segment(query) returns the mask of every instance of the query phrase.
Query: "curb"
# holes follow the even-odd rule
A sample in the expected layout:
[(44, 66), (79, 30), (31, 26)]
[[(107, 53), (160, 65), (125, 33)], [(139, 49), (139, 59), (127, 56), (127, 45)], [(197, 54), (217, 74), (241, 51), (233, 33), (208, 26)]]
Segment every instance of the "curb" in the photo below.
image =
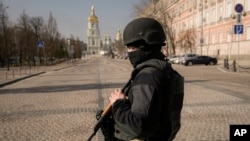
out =
[[(0, 81), (0, 88), (10, 84), (12, 84), (19, 81), (29, 78), (35, 76), (45, 73), (46, 73), (46, 71), (42, 71), (44, 72), (41, 72), (33, 74), (19, 78), (11, 80), (4, 82), (1, 83)], [(57, 71), (68, 68), (72, 67), (73, 66), (69, 66), (60, 68), (58, 68), (51, 71)]]
[(23, 80), (31, 77), (39, 75), (44, 73), (46, 72), (40, 72), (38, 73), (26, 76), (12, 80), (6, 82), (0, 83), (0, 87), (3, 87), (10, 84)]

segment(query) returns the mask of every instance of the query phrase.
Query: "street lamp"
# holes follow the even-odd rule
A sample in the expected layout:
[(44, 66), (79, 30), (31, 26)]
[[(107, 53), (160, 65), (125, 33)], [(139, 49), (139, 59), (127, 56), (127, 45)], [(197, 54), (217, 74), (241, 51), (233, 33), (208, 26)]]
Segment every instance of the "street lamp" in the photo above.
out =
[[(202, 49), (204, 41), (203, 36), (203, 20), (204, 8), (204, 4), (203, 0), (201, 0), (200, 7), (201, 5), (201, 31), (200, 40), (201, 54), (202, 56)], [(205, 0), (205, 4), (206, 2), (206, 0)]]

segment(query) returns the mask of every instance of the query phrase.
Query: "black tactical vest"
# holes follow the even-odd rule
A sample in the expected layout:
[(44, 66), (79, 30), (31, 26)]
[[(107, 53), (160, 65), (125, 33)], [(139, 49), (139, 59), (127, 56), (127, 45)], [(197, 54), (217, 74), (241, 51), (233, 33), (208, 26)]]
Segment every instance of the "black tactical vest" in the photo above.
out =
[[(173, 69), (170, 63), (166, 62), (165, 61), (164, 66), (160, 66), (152, 62), (155, 62), (153, 61), (148, 61), (146, 62), (138, 65), (133, 71), (130, 79), (126, 85), (124, 86), (123, 91), (126, 94), (131, 83), (134, 79), (137, 74), (143, 69), (147, 67), (153, 67), (158, 69), (162, 71), (165, 75), (167, 79), (168, 83), (168, 93), (167, 97), (168, 101), (167, 105), (167, 111), (168, 111), (164, 117), (164, 118), (167, 117), (167, 119), (163, 119), (164, 122), (168, 122), (164, 124), (169, 126), (167, 127), (163, 127), (164, 129), (164, 133), (160, 133), (154, 137), (150, 138), (148, 138), (144, 141), (159, 141), (163, 140), (166, 141), (166, 137), (168, 137), (168, 141), (172, 141), (175, 137), (181, 126), (181, 111), (183, 106), (184, 92), (184, 77), (181, 76), (178, 72)], [(164, 139), (162, 139), (162, 134), (164, 134), (167, 129), (168, 135), (164, 135)]]

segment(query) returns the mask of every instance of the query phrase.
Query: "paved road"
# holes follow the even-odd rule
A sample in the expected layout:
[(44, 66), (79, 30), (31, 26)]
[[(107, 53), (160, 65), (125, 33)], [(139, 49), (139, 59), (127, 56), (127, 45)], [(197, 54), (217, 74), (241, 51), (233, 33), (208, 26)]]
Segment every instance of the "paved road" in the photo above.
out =
[[(59, 70), (53, 71), (49, 71), (41, 75), (32, 77), (4, 87), (0, 88), (0, 140), (7, 141), (39, 141), (43, 140), (50, 141), (86, 141), (89, 136), (92, 132), (94, 124), (96, 123), (95, 116), (96, 110), (101, 109), (107, 105), (107, 97), (114, 89), (122, 87), (129, 77), (132, 68), (127, 60), (109, 60), (103, 57), (94, 57), (85, 62), (79, 62), (74, 66)], [(177, 136), (175, 141), (224, 141), (229, 140), (229, 124), (250, 124), (250, 95), (249, 91), (250, 81), (250, 75), (225, 72), (217, 68), (219, 66), (194, 66), (188, 67), (177, 65), (172, 66), (185, 76), (185, 93), (184, 106), (182, 114), (182, 127)], [(93, 141), (101, 141), (103, 138), (99, 132), (93, 139)]]
[(250, 124), (250, 118), (250, 75), (248, 74), (243, 74), (228, 72), (223, 71), (221, 65), (213, 66), (207, 66), (199, 65), (197, 66), (186, 67), (180, 66), (175, 66), (177, 70), (182, 73), (185, 77), (185, 91), (184, 106), (182, 114), (182, 127), (175, 141), (229, 141), (229, 124)]

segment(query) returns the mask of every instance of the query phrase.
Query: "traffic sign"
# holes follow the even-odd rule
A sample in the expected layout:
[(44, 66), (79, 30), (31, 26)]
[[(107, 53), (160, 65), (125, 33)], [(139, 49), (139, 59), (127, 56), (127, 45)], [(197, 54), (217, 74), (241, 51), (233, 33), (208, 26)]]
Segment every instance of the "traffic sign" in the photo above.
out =
[(235, 5), (235, 10), (238, 14), (239, 13), (243, 12), (243, 5), (239, 3)]
[(239, 25), (234, 25), (234, 34), (243, 34), (243, 25), (241, 24), (237, 24)]
[(44, 41), (37, 41), (37, 47), (42, 48), (44, 47)]

